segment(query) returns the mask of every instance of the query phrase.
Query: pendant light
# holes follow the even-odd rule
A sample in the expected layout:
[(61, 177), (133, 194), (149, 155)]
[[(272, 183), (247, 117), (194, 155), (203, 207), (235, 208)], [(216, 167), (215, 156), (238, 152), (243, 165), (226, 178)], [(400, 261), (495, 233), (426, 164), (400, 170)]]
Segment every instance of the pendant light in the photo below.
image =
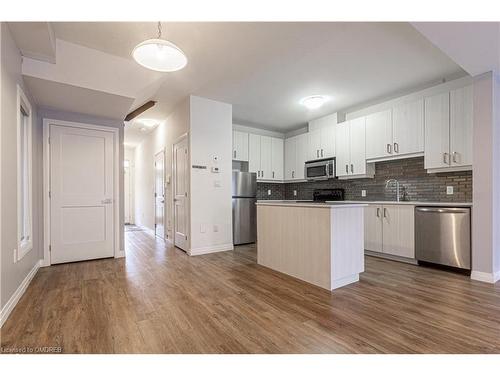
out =
[(137, 63), (149, 69), (161, 72), (171, 72), (179, 70), (185, 67), (187, 63), (187, 57), (181, 49), (171, 42), (161, 38), (162, 31), (161, 22), (158, 22), (158, 38), (154, 39), (149, 39), (142, 42), (135, 47), (132, 52), (132, 56)]

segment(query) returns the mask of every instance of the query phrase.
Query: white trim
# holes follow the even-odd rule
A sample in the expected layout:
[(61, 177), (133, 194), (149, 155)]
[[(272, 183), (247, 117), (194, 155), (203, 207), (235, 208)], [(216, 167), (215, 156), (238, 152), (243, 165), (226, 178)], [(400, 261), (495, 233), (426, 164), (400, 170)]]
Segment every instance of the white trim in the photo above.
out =
[(336, 279), (332, 280), (331, 285), (331, 290), (333, 290), (344, 286), (359, 281), (359, 272), (355, 274), (346, 276), (339, 279)]
[(187, 179), (188, 177), (187, 186), (188, 194), (186, 202), (187, 205), (186, 210), (188, 217), (188, 224), (186, 229), (188, 238), (187, 241), (187, 245), (188, 249), (190, 248), (191, 238), (191, 204), (190, 206), (191, 198), (191, 139), (189, 132), (186, 132), (177, 138), (172, 142), (171, 157), (171, 166), (172, 174), (171, 187), (170, 205), (172, 212), (172, 237), (172, 244), (175, 248), (175, 234), (176, 222), (174, 201), (176, 192), (175, 185), (176, 173), (175, 162), (175, 158), (174, 154), (176, 145), (185, 139), (187, 139), (188, 145), (188, 159), (189, 161)]
[(27, 275), (13, 294), (4, 306), (0, 312), (0, 326), (1, 328), (25, 292), (41, 265), (42, 260), (38, 260), (35, 264), (31, 271)]
[(405, 263), (409, 264), (418, 265), (418, 261), (417, 260), (413, 258), (409, 258), (383, 253), (378, 252), (365, 249), (364, 252), (365, 255), (368, 256), (376, 257), (393, 261), (396, 261)]
[(471, 274), (471, 279), (474, 280), (493, 284), (500, 280), (500, 270), (495, 273), (491, 273), (476, 271), (472, 271)]
[[(161, 148), (154, 156), (154, 162), (153, 166), (154, 174), (153, 172), (154, 178), (154, 195), (155, 193), (154, 200), (154, 232), (156, 236), (164, 240), (168, 237), (168, 231), (166, 225), (166, 215), (167, 211), (166, 196), (166, 152), (165, 148)], [(159, 154), (163, 154), (163, 195), (164, 199), (163, 216), (163, 237), (157, 236), (156, 231), (157, 224), (156, 222), (157, 218), (156, 213), (156, 193), (157, 195), (156, 188), (157, 188), (156, 183), (156, 158)]]
[(228, 243), (226, 244), (218, 245), (203, 247), (192, 249), (187, 250), (188, 255), (193, 256), (207, 254), (211, 253), (227, 251), (234, 250), (234, 247), (232, 243)]
[(366, 159), (366, 163), (374, 163), (384, 161), (398, 160), (403, 159), (419, 157), (424, 156), (424, 151), (420, 151), (422, 152), (419, 152), (404, 154), (381, 157), (369, 159)]
[[(33, 154), (32, 145), (32, 132), (33, 124), (32, 107), (21, 87), (17, 84), (17, 97), (16, 101), (17, 105), (16, 109), (17, 129), (17, 217), (17, 237), (16, 242), (17, 246), (16, 253), (16, 262), (20, 260), (33, 249), (33, 191), (32, 186), (33, 182), (32, 163)], [(27, 150), (28, 202), (27, 213), (28, 211), (29, 235), (29, 240), (20, 242), (22, 222), (24, 219), (24, 212), (21, 212), (22, 202), (23, 198), (21, 192), (23, 190), (21, 185), (22, 181), (21, 171), (22, 167), (21, 164), (22, 158), (21, 151), (22, 129), (21, 122), (22, 120), (20, 110), (22, 107), (27, 113), (28, 120), (27, 131)]]
[(113, 198), (114, 206), (113, 223), (115, 236), (113, 241), (114, 253), (114, 258), (121, 258), (125, 256), (125, 250), (120, 248), (121, 219), (120, 214), (120, 174), (123, 166), (120, 162), (119, 154), (120, 150), (119, 129), (114, 127), (74, 122), (44, 118), (43, 121), (43, 191), (44, 221), (44, 256), (40, 266), (51, 266), (49, 247), (50, 245), (50, 201), (49, 197), (50, 175), (50, 149), (49, 145), (50, 125), (64, 126), (69, 127), (103, 131), (109, 132), (113, 133), (114, 138), (113, 142), (114, 152), (113, 168), (114, 170), (114, 194)]
[(470, 165), (466, 165), (468, 166), (458, 166), (450, 167), (436, 168), (426, 169), (428, 174), (435, 173), (440, 173), (453, 172), (466, 171), (473, 170), (473, 167)]

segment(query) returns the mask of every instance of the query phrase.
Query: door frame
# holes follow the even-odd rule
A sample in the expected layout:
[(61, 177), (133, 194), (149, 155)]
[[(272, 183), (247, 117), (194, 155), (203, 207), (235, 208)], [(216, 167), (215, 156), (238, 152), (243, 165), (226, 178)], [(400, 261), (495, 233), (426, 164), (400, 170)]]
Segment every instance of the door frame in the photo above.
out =
[(49, 248), (51, 241), (50, 235), (51, 229), (50, 216), (51, 218), (49, 193), (50, 179), (50, 152), (49, 141), (50, 125), (64, 126), (69, 127), (93, 130), (105, 131), (113, 134), (113, 143), (114, 149), (113, 156), (113, 202), (114, 200), (113, 225), (114, 238), (113, 242), (114, 256), (116, 258), (125, 257), (125, 250), (119, 249), (121, 228), (120, 211), (121, 202), (120, 197), (120, 175), (121, 167), (119, 162), (120, 158), (119, 129), (113, 127), (75, 122), (43, 118), (43, 205), (44, 213), (43, 230), (44, 234), (43, 253), (43, 258), (41, 262), (41, 266), (51, 266), (51, 261)]
[[(188, 182), (187, 186), (188, 194), (186, 205), (187, 206), (188, 224), (187, 233), (188, 231), (188, 248), (190, 248), (191, 238), (191, 208), (190, 204), (191, 200), (191, 187), (190, 180), (191, 162), (190, 139), (189, 134), (190, 133), (186, 132), (172, 142), (171, 160), (172, 164), (172, 181), (171, 179), (172, 187), (171, 197), (172, 219), (172, 239), (171, 237), (172, 244), (175, 248), (175, 236), (176, 220), (174, 202), (176, 191), (175, 184), (175, 180), (177, 171), (175, 167), (175, 145), (187, 138), (188, 150)], [(186, 249), (186, 253), (190, 254), (189, 253)]]
[[(167, 205), (166, 194), (166, 170), (165, 166), (166, 160), (166, 155), (165, 148), (161, 148), (159, 151), (154, 154), (154, 159), (153, 163), (155, 184), (154, 194), (156, 194), (156, 158), (159, 154), (163, 153), (163, 194), (164, 198), (163, 215), (163, 223), (164, 231), (163, 238), (159, 237), (165, 241), (167, 240), (168, 236), (166, 225), (166, 214), (167, 208), (166, 210)], [(154, 228), (155, 237), (158, 237), (156, 231), (156, 196), (154, 196), (154, 217), (155, 230)]]

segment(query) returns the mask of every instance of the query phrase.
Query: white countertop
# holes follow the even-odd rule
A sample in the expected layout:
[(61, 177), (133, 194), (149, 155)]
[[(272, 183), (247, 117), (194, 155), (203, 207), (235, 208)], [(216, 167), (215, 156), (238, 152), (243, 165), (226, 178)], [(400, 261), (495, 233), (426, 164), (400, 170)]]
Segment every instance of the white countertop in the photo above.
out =
[(338, 207), (361, 206), (369, 204), (385, 204), (423, 206), (433, 206), (456, 207), (473, 207), (473, 202), (444, 202), (412, 201), (357, 201), (352, 200), (340, 201), (328, 201), (324, 203), (314, 203), (313, 201), (281, 200), (258, 200), (257, 205), (263, 204), (266, 205), (284, 205), (310, 207)]
[(355, 202), (337, 201), (323, 202), (315, 203), (312, 201), (305, 201), (283, 200), (260, 200), (255, 204), (266, 206), (279, 206), (302, 207), (325, 208), (331, 209), (332, 208), (342, 208), (359, 207), (363, 207), (369, 205), (365, 202)]

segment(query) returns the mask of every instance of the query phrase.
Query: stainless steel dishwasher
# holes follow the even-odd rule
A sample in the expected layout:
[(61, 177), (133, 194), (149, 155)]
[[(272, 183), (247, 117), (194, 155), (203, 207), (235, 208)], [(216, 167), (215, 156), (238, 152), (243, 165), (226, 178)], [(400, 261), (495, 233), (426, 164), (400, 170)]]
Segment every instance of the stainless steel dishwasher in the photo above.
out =
[(426, 262), (454, 267), (469, 270), (471, 269), (471, 215), (470, 208), (466, 207), (431, 207), (417, 206), (415, 209), (415, 239), (416, 259), (421, 262)]

